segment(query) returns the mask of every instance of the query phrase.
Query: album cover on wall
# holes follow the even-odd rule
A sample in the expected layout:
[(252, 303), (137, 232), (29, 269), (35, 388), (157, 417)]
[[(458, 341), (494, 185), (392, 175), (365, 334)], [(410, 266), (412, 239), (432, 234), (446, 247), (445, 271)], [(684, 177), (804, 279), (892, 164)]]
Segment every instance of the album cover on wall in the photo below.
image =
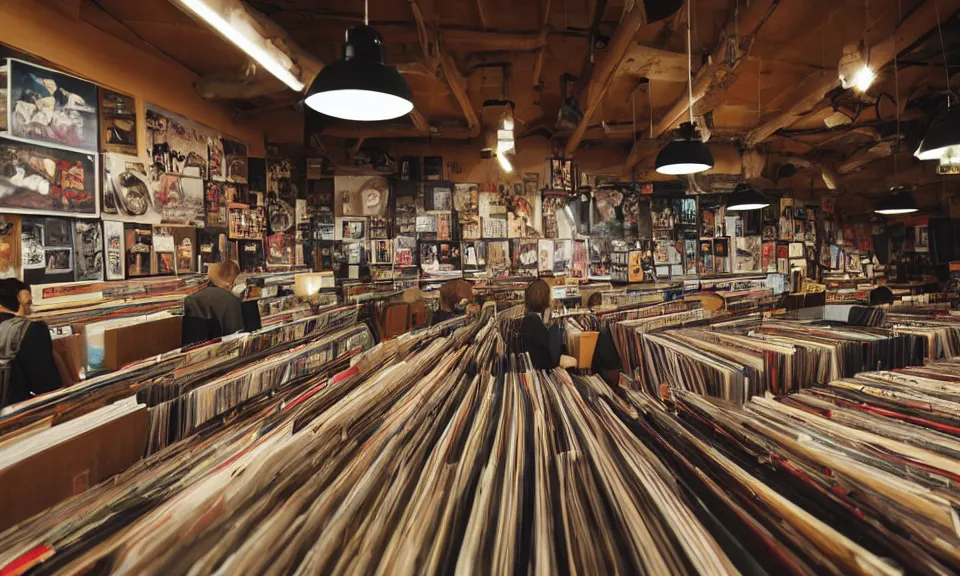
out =
[(124, 271), (125, 267), (124, 234), (124, 227), (123, 223), (114, 221), (104, 221), (104, 240), (106, 260), (105, 275), (107, 280), (123, 280), (125, 276)]
[(23, 281), (29, 284), (41, 284), (59, 282), (69, 282), (74, 280), (74, 265), (73, 232), (70, 220), (59, 218), (38, 218), (31, 217), (22, 219), (21, 230), (21, 246)]
[(198, 271), (197, 254), (197, 229), (189, 227), (178, 227), (173, 229), (173, 233), (175, 248), (175, 269), (177, 274), (193, 273)]
[(21, 278), (21, 217), (12, 215), (0, 215), (0, 278)]
[(208, 181), (205, 185), (206, 226), (215, 227), (226, 227), (228, 222), (227, 195), (224, 184), (220, 182)]
[(265, 258), (267, 267), (288, 267), (293, 265), (294, 261), (294, 243), (293, 238), (289, 235), (279, 234), (275, 234), (265, 238)]
[(334, 180), (335, 194), (335, 215), (348, 217), (371, 216), (385, 216), (389, 200), (390, 189), (389, 182), (384, 176), (336, 176)]
[(75, 276), (76, 281), (100, 281), (104, 279), (104, 264), (103, 260), (104, 254), (103, 234), (100, 221), (89, 221), (79, 220), (74, 222)]
[(293, 233), (296, 225), (295, 203), (300, 194), (299, 174), (295, 162), (290, 159), (266, 159), (266, 179), (267, 213), (269, 232), (273, 234)]
[(160, 214), (162, 224), (203, 227), (206, 216), (204, 200), (204, 181), (197, 178), (185, 177), (172, 173), (166, 173), (158, 175), (152, 183), (153, 201), (155, 208)]
[(8, 69), (9, 89), (7, 106), (9, 131), (13, 136), (96, 153), (98, 149), (98, 95), (96, 85), (76, 77), (15, 59), (10, 59)]
[(153, 190), (148, 174), (147, 162), (140, 157), (114, 153), (104, 153), (102, 157), (103, 165), (103, 175), (101, 209), (103, 219), (151, 224), (160, 224), (162, 214), (154, 203)]
[(153, 227), (131, 224), (127, 224), (124, 231), (125, 235), (124, 242), (126, 269), (127, 278), (148, 276), (154, 273), (153, 258)]
[(228, 182), (242, 184), (248, 184), (248, 150), (246, 144), (226, 138), (222, 138), (224, 165), (224, 174)]
[(356, 240), (362, 240), (366, 239), (366, 224), (367, 222), (365, 218), (337, 218), (337, 240), (345, 240), (349, 241)]
[(104, 152), (112, 152), (136, 156), (139, 152), (136, 107), (136, 99), (128, 95), (104, 88), (100, 88), (100, 117), (101, 147)]
[(0, 211), (27, 214), (61, 215), (79, 218), (96, 218), (99, 214), (99, 201), (98, 154), (48, 147), (6, 136), (0, 136), (0, 163), (4, 168), (0, 173), (0, 190), (5, 191), (0, 197)]
[(146, 153), (150, 158), (152, 166), (166, 173), (195, 178), (205, 179), (209, 177), (208, 140), (220, 137), (213, 130), (196, 122), (189, 120), (150, 103), (145, 103)]
[(218, 136), (207, 135), (207, 142), (208, 166), (208, 179), (215, 181), (225, 181), (224, 150), (221, 138)]

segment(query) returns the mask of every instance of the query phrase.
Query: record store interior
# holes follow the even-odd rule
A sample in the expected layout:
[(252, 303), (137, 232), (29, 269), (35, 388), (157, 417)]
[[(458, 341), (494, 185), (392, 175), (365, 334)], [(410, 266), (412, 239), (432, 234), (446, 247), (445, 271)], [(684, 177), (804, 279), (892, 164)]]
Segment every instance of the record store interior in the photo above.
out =
[(0, 5), (0, 575), (608, 575), (960, 575), (960, 0), (1, 0)]

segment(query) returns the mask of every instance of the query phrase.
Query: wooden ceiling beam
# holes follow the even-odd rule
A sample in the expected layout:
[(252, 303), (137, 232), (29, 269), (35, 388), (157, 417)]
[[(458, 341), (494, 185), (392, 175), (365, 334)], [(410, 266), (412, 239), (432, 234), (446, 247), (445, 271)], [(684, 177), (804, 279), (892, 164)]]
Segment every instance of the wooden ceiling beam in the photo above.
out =
[(485, 29), (488, 27), (488, 22), (486, 13), (484, 5), (484, 0), (476, 0), (476, 5), (480, 22), (481, 22), (481, 27)]
[(568, 157), (572, 156), (581, 143), (584, 133), (609, 86), (614, 73), (633, 41), (634, 36), (639, 29), (647, 23), (646, 11), (643, 2), (635, 2), (632, 9), (624, 15), (611, 40), (602, 61), (595, 67), (582, 93), (581, 102), (585, 104), (582, 116), (576, 128), (569, 138), (565, 147), (565, 153)]
[(543, 63), (545, 55), (547, 39), (549, 32), (549, 17), (551, 6), (551, 0), (544, 0), (542, 13), (543, 17), (541, 30), (537, 40), (542, 42), (544, 46), (537, 49), (534, 62), (533, 77), (533, 86), (535, 90), (541, 90), (543, 86), (542, 72), (543, 70)]
[[(778, 130), (788, 127), (807, 112), (818, 105), (827, 93), (840, 86), (838, 74), (825, 72), (823, 77), (809, 87), (792, 92), (787, 101), (794, 102), (788, 109), (763, 123), (750, 132), (745, 141), (746, 146), (753, 147), (775, 134)], [(937, 25), (937, 7), (932, 0), (921, 4), (902, 22), (893, 35), (871, 46), (869, 51), (871, 67), (878, 70), (892, 62), (898, 51), (905, 50)], [(960, 10), (960, 0), (936, 0), (939, 4), (940, 15), (945, 20)]]
[(430, 132), (430, 127), (429, 123), (419, 110), (415, 108), (408, 114), (415, 128), (421, 132), (426, 134)]
[[(693, 81), (692, 97), (694, 105), (702, 101), (706, 101), (694, 111), (697, 115), (701, 115), (715, 108), (726, 91), (736, 79), (741, 65), (759, 31), (780, 4), (780, 0), (756, 0), (741, 13), (737, 13), (737, 7), (728, 19), (725, 30), (718, 45), (709, 58), (707, 64), (698, 71)], [(675, 101), (654, 126), (653, 137), (657, 138), (675, 127), (680, 123), (690, 106), (688, 94), (685, 93)], [(743, 32), (741, 38), (736, 36), (737, 28)]]
[(454, 61), (448, 54), (441, 52), (440, 57), (441, 71), (449, 86), (457, 102), (463, 111), (467, 126), (473, 136), (479, 135), (481, 127), (477, 113), (474, 109), (466, 90), (466, 81), (460, 73)]

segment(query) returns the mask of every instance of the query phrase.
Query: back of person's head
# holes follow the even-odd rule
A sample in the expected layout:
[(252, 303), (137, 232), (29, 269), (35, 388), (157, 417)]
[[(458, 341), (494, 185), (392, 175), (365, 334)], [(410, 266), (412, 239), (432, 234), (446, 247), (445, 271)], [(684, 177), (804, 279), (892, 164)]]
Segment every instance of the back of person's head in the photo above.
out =
[(589, 309), (593, 309), (602, 305), (602, 300), (603, 300), (601, 292), (593, 292), (588, 299), (587, 306)]
[(527, 310), (533, 313), (542, 314), (551, 304), (551, 288), (544, 280), (538, 279), (530, 283), (525, 290), (524, 301)]
[[(19, 313), (21, 310), (21, 304), (20, 293), (25, 290), (29, 292), (31, 286), (19, 280), (12, 278), (0, 280), (0, 306), (13, 313)], [(29, 314), (29, 308), (24, 312)]]
[(449, 281), (443, 284), (440, 289), (440, 301), (443, 308), (450, 311), (458, 311), (474, 301), (474, 297), (471, 283), (461, 279)]
[(229, 258), (216, 265), (210, 267), (209, 276), (210, 281), (215, 285), (226, 290), (231, 290), (236, 280), (240, 273), (240, 269), (238, 263), (234, 260)]
[(895, 298), (891, 289), (885, 286), (880, 286), (870, 291), (870, 304), (874, 306), (888, 304), (894, 304)]

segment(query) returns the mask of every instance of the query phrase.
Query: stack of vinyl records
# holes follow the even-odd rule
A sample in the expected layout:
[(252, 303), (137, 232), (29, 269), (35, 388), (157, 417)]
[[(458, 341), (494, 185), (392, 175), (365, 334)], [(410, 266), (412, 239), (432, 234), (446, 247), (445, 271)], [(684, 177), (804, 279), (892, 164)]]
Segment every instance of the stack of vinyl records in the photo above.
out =
[[(960, 502), (960, 405), (950, 398), (956, 365), (926, 368), (942, 376), (912, 374), (903, 382), (886, 373), (864, 376), (863, 401), (818, 394), (847, 388), (815, 388), (778, 401), (758, 395), (743, 407), (678, 390), (666, 404), (626, 378), (616, 391), (597, 377), (534, 371), (527, 355), (510, 355), (488, 308), (476, 323), (433, 327), (380, 343), (335, 374), (329, 369), (241, 405), (229, 422), (196, 431), (115, 477), (0, 535), (0, 571), (7, 573), (252, 574), (451, 574), (455, 573), (608, 574), (948, 574), (960, 564), (960, 545), (955, 508)], [(0, 444), (0, 465), (9, 445)]]
[(895, 332), (919, 335), (927, 339), (928, 358), (932, 360), (948, 359), (960, 356), (960, 314), (935, 312), (929, 313), (914, 310), (912, 314), (894, 313), (888, 314), (888, 322)]

